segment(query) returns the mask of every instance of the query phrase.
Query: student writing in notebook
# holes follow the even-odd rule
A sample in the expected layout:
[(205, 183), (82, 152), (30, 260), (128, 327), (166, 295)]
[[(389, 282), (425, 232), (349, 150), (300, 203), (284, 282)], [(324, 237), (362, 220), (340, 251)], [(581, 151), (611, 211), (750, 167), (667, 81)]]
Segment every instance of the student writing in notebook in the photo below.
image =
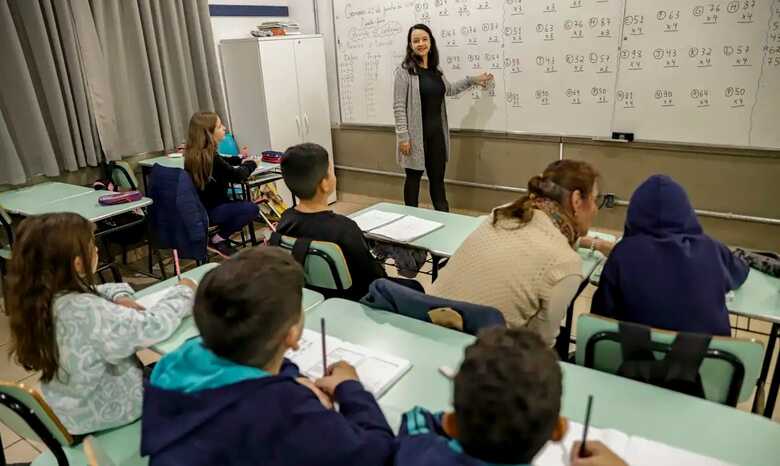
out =
[(617, 244), (605, 265), (591, 305), (591, 312), (613, 318), (669, 330), (731, 336), (731, 331), (725, 295), (730, 291), (739, 288), (747, 278), (749, 268), (724, 245), (704, 233), (683, 187), (667, 176), (654, 175), (640, 185), (631, 197), (623, 239)]
[(229, 242), (230, 236), (238, 232), (258, 216), (259, 210), (254, 203), (247, 201), (231, 201), (228, 197), (228, 189), (231, 183), (241, 183), (251, 176), (257, 166), (253, 160), (237, 158), (241, 165), (233, 166), (223, 157), (217, 154), (217, 146), (224, 137), (226, 130), (217, 114), (213, 112), (197, 112), (190, 119), (187, 144), (184, 154), (184, 168), (192, 177), (193, 182), (197, 189), (200, 199), (207, 211), (210, 224), (219, 226), (218, 232), (209, 239), (208, 249), (226, 258), (238, 252)]
[(277, 227), (277, 232), (292, 237), (331, 242), (338, 245), (344, 255), (352, 280), (352, 286), (343, 297), (356, 300), (361, 298), (367, 293), (370, 283), (379, 278), (386, 278), (386, 273), (382, 264), (373, 257), (359, 227), (352, 219), (334, 212), (328, 207), (328, 198), (336, 190), (337, 180), (326, 150), (317, 144), (307, 143), (288, 148), (281, 162), (282, 175), (287, 186), (299, 200), (298, 205), (285, 211)]
[[(395, 466), (482, 466), (486, 464), (528, 465), (548, 441), (561, 441), (567, 431), (567, 420), (560, 416), (562, 389), (562, 373), (556, 356), (536, 334), (526, 329), (511, 329), (496, 327), (482, 332), (475, 343), (466, 349), (465, 358), (454, 380), (453, 412), (432, 413), (418, 406), (403, 416), (398, 439)], [(572, 450), (572, 464), (579, 466), (627, 466), (601, 443), (587, 442), (588, 458), (578, 457), (578, 443)]]
[[(205, 276), (196, 297), (193, 313), (201, 338), (192, 339), (177, 350), (163, 357), (153, 371), (144, 399), (141, 452), (151, 456), (150, 465), (189, 465), (340, 466), (347, 465), (380, 466), (389, 462), (392, 452), (393, 434), (373, 396), (362, 386), (353, 367), (343, 361), (330, 367), (329, 374), (313, 383), (300, 377), (297, 367), (283, 356), (290, 349), (297, 349), (303, 326), (302, 293), (304, 279), (302, 267), (284, 249), (273, 247), (260, 247), (242, 251)], [(339, 410), (334, 410), (331, 401), (338, 402)]]
[(155, 305), (145, 309), (132, 299), (133, 291), (127, 283), (94, 284), (94, 276), (98, 263), (98, 254), (91, 222), (74, 213), (57, 213), (25, 218), (19, 225), (8, 274), (5, 301), (11, 327), (11, 353), (19, 364), (29, 371), (40, 371), (42, 395), (69, 433), (78, 435), (111, 428), (135, 421), (141, 414), (142, 368), (135, 354), (138, 350), (168, 338), (178, 326), (182, 318), (190, 314), (195, 283), (185, 278), (166, 293)]

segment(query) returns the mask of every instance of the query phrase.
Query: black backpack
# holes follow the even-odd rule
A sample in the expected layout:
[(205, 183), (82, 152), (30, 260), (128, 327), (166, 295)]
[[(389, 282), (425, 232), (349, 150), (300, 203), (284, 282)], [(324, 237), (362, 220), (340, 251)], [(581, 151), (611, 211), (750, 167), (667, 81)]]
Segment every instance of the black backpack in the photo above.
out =
[(658, 345), (652, 342), (650, 328), (646, 326), (625, 322), (619, 322), (619, 329), (620, 343), (623, 357), (623, 361), (618, 370), (619, 375), (632, 379), (701, 398), (706, 398), (699, 370), (703, 360), (708, 350), (711, 339), (710, 335), (679, 332), (667, 354), (661, 359), (657, 359), (654, 350), (658, 352)]

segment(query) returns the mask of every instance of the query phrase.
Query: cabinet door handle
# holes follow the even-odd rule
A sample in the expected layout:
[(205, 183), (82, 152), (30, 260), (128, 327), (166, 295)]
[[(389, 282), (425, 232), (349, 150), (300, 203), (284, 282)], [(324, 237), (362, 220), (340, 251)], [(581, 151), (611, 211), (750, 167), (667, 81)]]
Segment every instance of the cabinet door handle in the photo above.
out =
[(299, 116), (296, 116), (295, 118), (299, 136), (303, 137), (301, 125), (301, 120)]
[(310, 131), (310, 123), (308, 114), (304, 114), (304, 122), (306, 130), (306, 134), (308, 134)]

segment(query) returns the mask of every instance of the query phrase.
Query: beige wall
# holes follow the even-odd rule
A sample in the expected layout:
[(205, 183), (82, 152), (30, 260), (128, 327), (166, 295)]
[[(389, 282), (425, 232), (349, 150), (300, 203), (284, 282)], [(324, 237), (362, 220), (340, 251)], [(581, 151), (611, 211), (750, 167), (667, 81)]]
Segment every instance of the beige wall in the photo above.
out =
[[(603, 190), (616, 193), (620, 199), (629, 199), (635, 187), (651, 174), (662, 173), (672, 176), (685, 186), (695, 207), (700, 209), (780, 219), (780, 153), (737, 150), (722, 150), (640, 144), (597, 143), (580, 140), (564, 140), (564, 157), (589, 161), (603, 174)], [(560, 142), (552, 138), (530, 138), (472, 133), (453, 133), (451, 158), (446, 177), (453, 180), (511, 187), (524, 187), (529, 177), (541, 172), (546, 165), (559, 157)], [(394, 158), (395, 136), (388, 128), (340, 128), (333, 130), (334, 156), (337, 165), (400, 173)], [(708, 233), (729, 244), (757, 248), (780, 250), (780, 227), (749, 222), (701, 217), (701, 222)], [(402, 198), (402, 178), (338, 169), (340, 192), (398, 200)], [(466, 186), (448, 185), (448, 195), (453, 208), (482, 211), (517, 197), (518, 193)], [(625, 219), (625, 207), (602, 211), (596, 223), (602, 228), (621, 229)], [(427, 194), (421, 194), (421, 202), (428, 199)]]

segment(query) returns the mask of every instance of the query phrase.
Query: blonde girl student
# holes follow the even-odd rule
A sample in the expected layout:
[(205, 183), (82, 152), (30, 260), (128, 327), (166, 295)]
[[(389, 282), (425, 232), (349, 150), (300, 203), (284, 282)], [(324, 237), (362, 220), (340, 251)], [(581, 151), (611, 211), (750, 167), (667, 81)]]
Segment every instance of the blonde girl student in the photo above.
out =
[(76, 213), (59, 213), (29, 217), (20, 223), (9, 268), (5, 300), (12, 334), (11, 353), (17, 362), (28, 371), (39, 371), (43, 396), (70, 433), (78, 435), (123, 425), (140, 418), (142, 405), (142, 368), (135, 355), (137, 351), (168, 338), (191, 311), (195, 282), (184, 278), (174, 286), (152, 307), (145, 309), (132, 299), (133, 289), (126, 283), (95, 285), (93, 278), (98, 263), (93, 224)]

